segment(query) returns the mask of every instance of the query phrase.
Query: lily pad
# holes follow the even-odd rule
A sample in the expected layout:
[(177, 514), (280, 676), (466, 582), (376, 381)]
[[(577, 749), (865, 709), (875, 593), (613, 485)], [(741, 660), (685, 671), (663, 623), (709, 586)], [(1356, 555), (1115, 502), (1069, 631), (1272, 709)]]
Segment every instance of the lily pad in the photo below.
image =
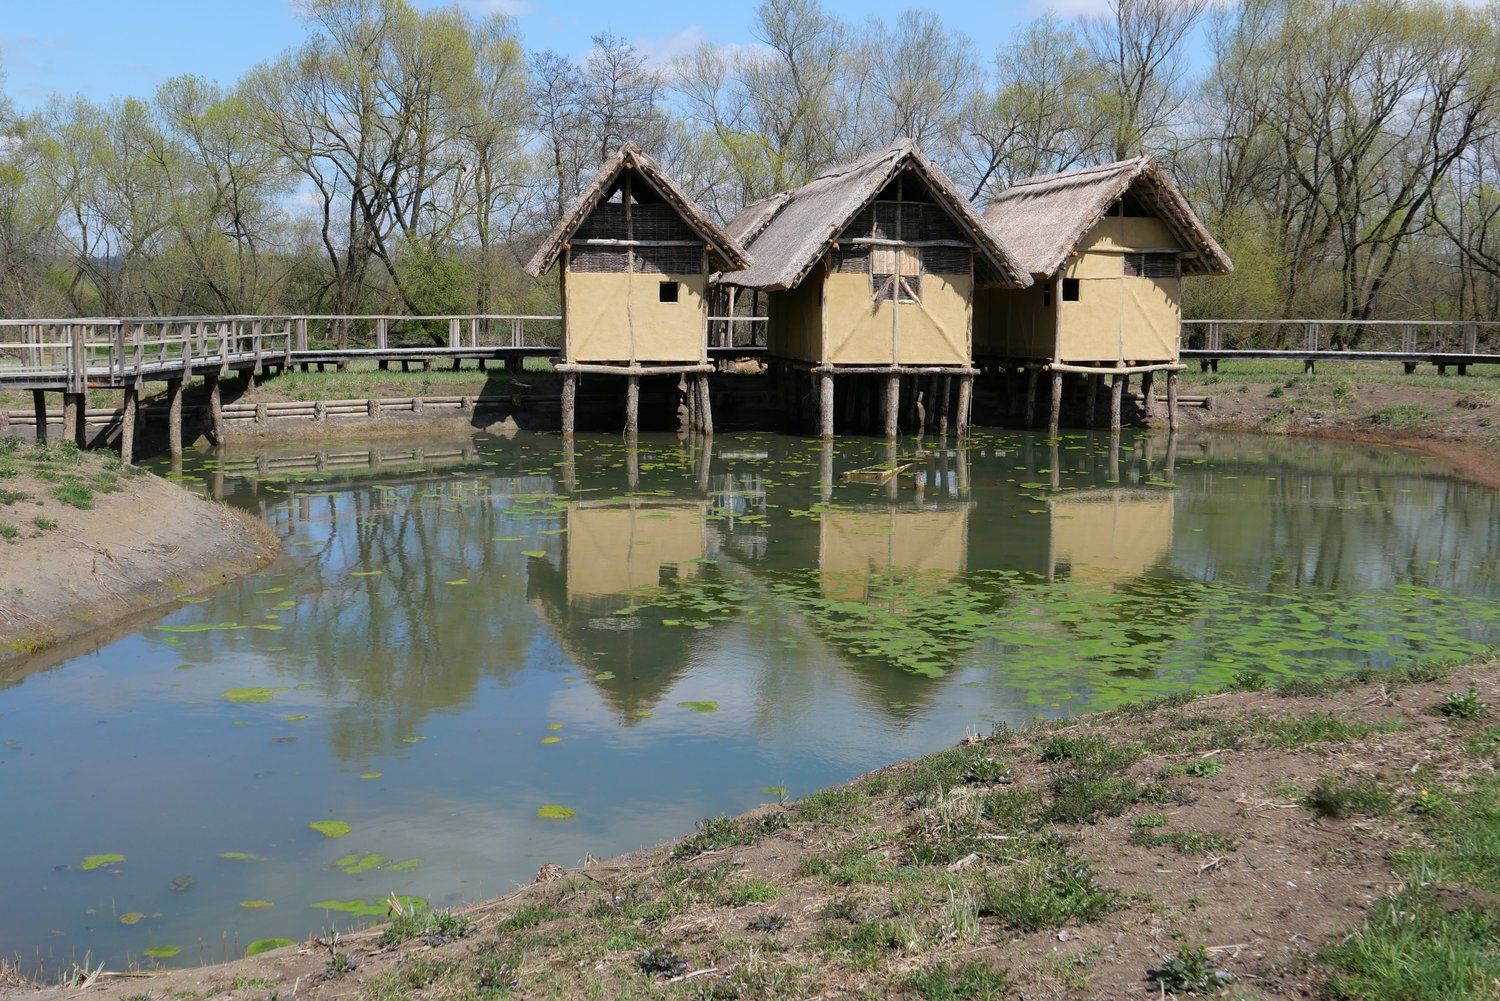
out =
[(252, 899), (238, 902), (240, 907), (248, 909), (266, 909), (275, 907), (273, 903), (265, 900)]
[(184, 874), (174, 877), (169, 883), (169, 889), (173, 892), (181, 893), (190, 891), (197, 886), (198, 881), (194, 876)]
[(423, 864), (423, 859), (415, 857), (388, 864), (383, 867), (383, 871), (392, 872), (409, 871), (417, 868)]
[(542, 550), (522, 550), (521, 554), (530, 558), (542, 559), (546, 557), (546, 552)]
[(717, 712), (719, 707), (717, 702), (713, 701), (685, 701), (678, 703), (678, 707), (687, 708), (697, 713), (710, 713)]
[(327, 838), (334, 839), (345, 836), (351, 832), (352, 828), (349, 823), (337, 820), (322, 820), (311, 822), (308, 826), (312, 829), (322, 834)]
[(99, 854), (86, 857), (78, 867), (82, 870), (87, 871), (92, 870), (126, 861), (126, 856), (122, 854)]
[(383, 777), (383, 773), (378, 771), (370, 771), (359, 774), (359, 778), (367, 780), (379, 779)]
[(139, 923), (145, 916), (142, 912), (128, 912), (120, 915), (118, 919), (119, 923), (129, 926)]
[(547, 725), (547, 729), (553, 731), (559, 731), (565, 728), (563, 723), (551, 723)]
[(607, 681), (614, 680), (616, 676), (615, 672), (605, 671), (600, 671), (595, 676), (595, 681)]
[(537, 809), (537, 815), (544, 819), (567, 819), (575, 816), (575, 811), (568, 807), (557, 804), (547, 804)]
[(374, 570), (372, 571), (360, 571), (352, 572), (349, 576), (356, 577), (369, 577), (378, 576), (383, 574), (383, 570)]
[(164, 945), (160, 946), (150, 947), (143, 950), (145, 955), (153, 958), (162, 959), (170, 958), (178, 955), (181, 951), (180, 947), (173, 945)]
[(219, 857), (223, 859), (237, 861), (266, 861), (266, 858), (257, 854), (233, 851), (219, 853)]
[(291, 946), (295, 944), (292, 940), (284, 938), (264, 938), (250, 943), (246, 948), (245, 953), (246, 957), (256, 956), (274, 950)]
[(291, 722), (296, 722), (305, 720), (309, 718), (307, 714), (292, 714), (281, 717), (284, 721)]
[(234, 703), (262, 703), (271, 701), (274, 694), (273, 689), (262, 687), (246, 687), (227, 690), (221, 694), (221, 698)]
[(561, 738), (556, 736), (548, 736), (540, 739), (540, 743), (545, 745), (552, 744), (556, 744), (561, 742)]

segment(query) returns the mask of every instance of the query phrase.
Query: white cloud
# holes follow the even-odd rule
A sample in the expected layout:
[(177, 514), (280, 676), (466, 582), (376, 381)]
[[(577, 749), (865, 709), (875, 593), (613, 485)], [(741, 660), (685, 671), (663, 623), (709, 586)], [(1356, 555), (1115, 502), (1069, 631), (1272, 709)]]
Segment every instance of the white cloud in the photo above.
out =
[(524, 15), (533, 13), (535, 9), (533, 5), (525, 0), (467, 0), (465, 5), (471, 9), (484, 14), (501, 14), (518, 17)]

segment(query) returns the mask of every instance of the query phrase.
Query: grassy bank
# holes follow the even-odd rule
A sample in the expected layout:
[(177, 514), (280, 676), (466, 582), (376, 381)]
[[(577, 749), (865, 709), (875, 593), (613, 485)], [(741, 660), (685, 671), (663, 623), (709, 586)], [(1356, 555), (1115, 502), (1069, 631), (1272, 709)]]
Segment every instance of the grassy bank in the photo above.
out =
[(606, 864), (544, 869), (537, 883), (465, 911), (402, 914), (386, 926), (214, 967), (96, 986), (92, 994), (117, 997), (358, 998), (870, 998), (1151, 997), (1211, 994), (1244, 999), (1315, 997), (1383, 999), (1492, 997), (1500, 980), (1500, 724), (1489, 704), (1500, 692), (1500, 662), (1460, 668), (1421, 667), (1327, 683), (1296, 682), (1273, 692), (1253, 673), (1213, 696), (1171, 698), (1090, 717), (967, 738), (953, 749), (876, 772), (793, 804), (773, 803), (741, 818), (713, 818), (676, 843)]

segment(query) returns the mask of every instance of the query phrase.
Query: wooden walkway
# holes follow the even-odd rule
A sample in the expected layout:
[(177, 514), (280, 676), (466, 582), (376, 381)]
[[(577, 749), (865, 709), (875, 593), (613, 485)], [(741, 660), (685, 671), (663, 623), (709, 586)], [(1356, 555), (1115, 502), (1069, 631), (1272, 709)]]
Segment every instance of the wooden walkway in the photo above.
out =
[[(464, 360), (500, 362), (518, 372), (528, 357), (555, 359), (561, 354), (561, 316), (551, 315), (471, 315), (437, 316), (248, 316), (93, 318), (0, 320), (0, 389), (32, 390), (38, 436), (46, 440), (46, 392), (62, 393), (64, 433), (82, 444), (86, 441), (87, 394), (90, 389), (123, 389), (121, 455), (130, 462), (141, 392), (147, 382), (166, 382), (170, 452), (181, 455), (183, 383), (201, 376), (207, 385), (212, 441), (222, 440), (224, 419), (218, 380), (238, 371), (253, 383), (255, 372), (332, 364), (342, 367), (356, 360), (376, 360), (383, 369), (392, 364), (430, 366), (447, 359), (456, 370)], [(710, 357), (716, 361), (764, 354), (764, 317), (709, 317)]]
[(1464, 376), (1471, 365), (1500, 364), (1500, 323), (1471, 321), (1393, 320), (1362, 321), (1292, 319), (1271, 321), (1222, 319), (1183, 320), (1181, 335), (1181, 359), (1198, 361), (1202, 371), (1217, 371), (1221, 362), (1237, 360), (1302, 361), (1305, 372), (1314, 372), (1318, 362), (1387, 362), (1400, 364), (1406, 374), (1414, 374), (1422, 364), (1434, 365), (1441, 376), (1451, 367)]

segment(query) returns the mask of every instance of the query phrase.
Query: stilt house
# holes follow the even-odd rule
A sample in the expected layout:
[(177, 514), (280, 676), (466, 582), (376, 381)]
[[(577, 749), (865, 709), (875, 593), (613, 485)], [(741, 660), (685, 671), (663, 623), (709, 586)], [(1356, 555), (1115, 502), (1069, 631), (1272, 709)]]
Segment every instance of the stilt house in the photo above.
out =
[(907, 139), (818, 177), (803, 187), (750, 204), (728, 226), (729, 235), (744, 244), (753, 262), (745, 269), (721, 276), (725, 285), (767, 292), (767, 351), (773, 374), (797, 401), (818, 400), (816, 427), (825, 438), (834, 432), (833, 376), (874, 377), (876, 384), (854, 384), (844, 410), (846, 426), (859, 426), (868, 410), (882, 409), (887, 436), (896, 436), (900, 414), (900, 379), (925, 397), (925, 406), (908, 410), (908, 427), (917, 413), (946, 430), (950, 382), (960, 379), (955, 421), (960, 434), (967, 419), (973, 361), (971, 347), (974, 294), (977, 286), (1024, 287), (1031, 281), (1024, 266), (953, 187), (942, 172)]
[(563, 323), (563, 353), (557, 369), (564, 374), (563, 431), (571, 434), (577, 375), (586, 373), (628, 376), (626, 430), (635, 430), (640, 375), (691, 375), (695, 383), (690, 409), (699, 426), (711, 430), (705, 374), (712, 370), (707, 354), (708, 286), (710, 274), (744, 267), (749, 262), (742, 248), (637, 147), (627, 144), (610, 157), (552, 230), (525, 269), (536, 278), (558, 265)]
[[(1087, 375), (1090, 395), (1105, 374), (1119, 387), (1130, 374), (1167, 371), (1173, 388), (1179, 359), (1180, 279), (1186, 275), (1222, 275), (1232, 272), (1232, 262), (1210, 235), (1168, 175), (1149, 156), (1019, 181), (996, 198), (985, 212), (985, 220), (1019, 256), (1035, 282), (1026, 289), (981, 288), (975, 310), (975, 357), (983, 363), (1027, 369), (1031, 374), (1030, 405), (1038, 372), (1053, 374), (1052, 427), (1056, 428), (1063, 374)], [(1091, 414), (1093, 395), (1088, 396), (1086, 410)]]

